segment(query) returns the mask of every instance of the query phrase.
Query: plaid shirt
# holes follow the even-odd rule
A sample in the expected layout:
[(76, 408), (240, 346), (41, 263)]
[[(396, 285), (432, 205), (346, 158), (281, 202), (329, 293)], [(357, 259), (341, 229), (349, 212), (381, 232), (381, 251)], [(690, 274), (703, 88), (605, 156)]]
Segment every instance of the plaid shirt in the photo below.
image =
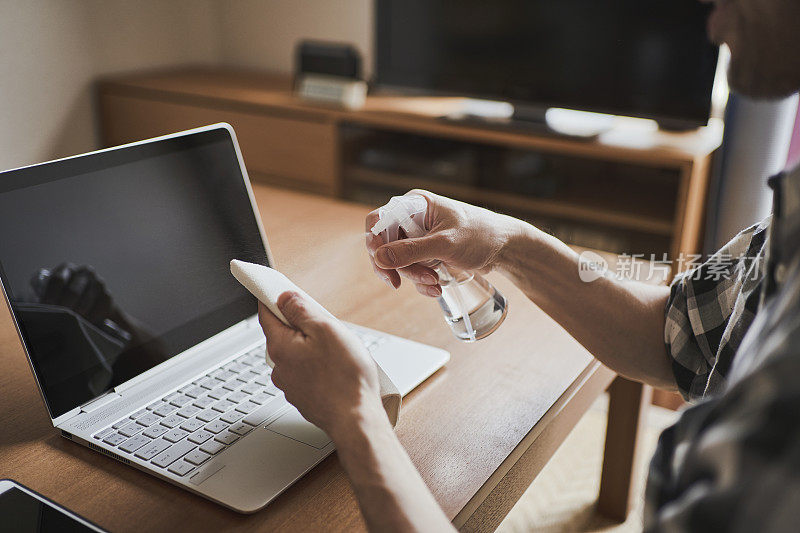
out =
[(800, 171), (770, 179), (774, 192), (773, 217), (744, 231), (702, 265), (675, 278), (666, 309), (665, 339), (678, 387), (685, 398), (696, 403), (684, 411), (676, 424), (664, 431), (651, 464), (646, 493), (645, 527), (646, 531), (800, 531)]

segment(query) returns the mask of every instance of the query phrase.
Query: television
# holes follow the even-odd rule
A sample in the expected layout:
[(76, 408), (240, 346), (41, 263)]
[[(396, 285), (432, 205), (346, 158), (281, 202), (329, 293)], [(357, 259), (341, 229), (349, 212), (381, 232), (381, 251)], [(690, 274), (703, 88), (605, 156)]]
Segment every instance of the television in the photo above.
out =
[(374, 83), (379, 86), (410, 89), (426, 93), (460, 95), (482, 99), (507, 101), (517, 107), (547, 108), (556, 107), (654, 119), (668, 129), (691, 129), (708, 123), (719, 50), (706, 37), (706, 21), (712, 7), (694, 0), (376, 0), (375, 13), (376, 62)]

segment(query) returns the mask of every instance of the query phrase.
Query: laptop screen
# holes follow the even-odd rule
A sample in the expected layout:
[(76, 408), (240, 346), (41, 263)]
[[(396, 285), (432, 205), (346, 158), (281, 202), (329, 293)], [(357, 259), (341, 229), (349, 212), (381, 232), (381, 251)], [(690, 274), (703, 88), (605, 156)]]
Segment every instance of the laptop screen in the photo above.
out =
[(0, 173), (0, 276), (53, 419), (257, 312), (255, 299), (230, 275), (229, 262), (234, 258), (268, 265), (267, 257), (230, 134), (224, 127), (71, 159)]

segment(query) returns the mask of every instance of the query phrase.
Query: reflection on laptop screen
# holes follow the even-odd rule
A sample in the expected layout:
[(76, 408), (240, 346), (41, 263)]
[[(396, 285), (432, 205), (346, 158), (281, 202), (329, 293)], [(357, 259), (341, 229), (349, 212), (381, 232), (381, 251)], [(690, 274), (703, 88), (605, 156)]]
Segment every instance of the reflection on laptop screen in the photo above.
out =
[(255, 313), (255, 301), (228, 272), (232, 257), (267, 265), (266, 255), (231, 137), (226, 129), (219, 128), (116, 150), (0, 173), (0, 276), (51, 413), (55, 418)]

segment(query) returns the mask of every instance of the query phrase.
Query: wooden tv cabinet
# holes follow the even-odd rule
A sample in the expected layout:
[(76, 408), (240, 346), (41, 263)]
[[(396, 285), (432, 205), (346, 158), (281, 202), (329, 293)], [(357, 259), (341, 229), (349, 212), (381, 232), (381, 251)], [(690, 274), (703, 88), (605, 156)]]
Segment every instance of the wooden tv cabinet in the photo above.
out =
[[(252, 180), (380, 205), (390, 196), (417, 187), (480, 204), (530, 220), (568, 242), (582, 246), (629, 254), (692, 254), (700, 252), (711, 157), (721, 141), (721, 128), (702, 128), (694, 132), (673, 134), (656, 131), (613, 131), (591, 142), (441, 119), (464, 104), (461, 98), (371, 95), (362, 110), (352, 111), (310, 104), (294, 97), (289, 76), (228, 70), (192, 68), (112, 77), (98, 81), (97, 93), (103, 145), (111, 146), (221, 121), (233, 124)], [(682, 403), (678, 395), (656, 390), (653, 403), (674, 407)], [(388, 154), (404, 168), (393, 168), (385, 159)], [(404, 147), (392, 155), (391, 148)]]
[(370, 95), (363, 110), (352, 111), (306, 103), (293, 95), (289, 76), (216, 69), (183, 69), (106, 78), (98, 83), (98, 100), (103, 144), (110, 146), (221, 121), (234, 125), (251, 179), (377, 205), (393, 195), (418, 187), (500, 210), (530, 220), (569, 242), (588, 247), (629, 254), (692, 254), (700, 251), (711, 155), (721, 142), (721, 128), (705, 128), (682, 134), (619, 128), (590, 141), (550, 136), (479, 124), (448, 121), (441, 118), (462, 106), (463, 98)]

